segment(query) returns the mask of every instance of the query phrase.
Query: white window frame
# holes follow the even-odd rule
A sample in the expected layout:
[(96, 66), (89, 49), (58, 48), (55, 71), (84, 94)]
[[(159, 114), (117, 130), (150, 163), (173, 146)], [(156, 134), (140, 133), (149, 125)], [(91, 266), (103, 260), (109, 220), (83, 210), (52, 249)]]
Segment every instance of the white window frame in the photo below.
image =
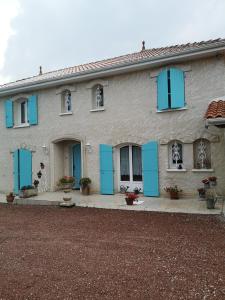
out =
[[(193, 154), (194, 152), (193, 160), (193, 164), (194, 170), (211, 170), (212, 163), (211, 156), (211, 145), (209, 140), (205, 138), (200, 138), (196, 140), (195, 140), (193, 144)], [(197, 150), (196, 147), (200, 147), (200, 145), (201, 141), (206, 142), (205, 145), (205, 147), (202, 146), (202, 149), (199, 149), (200, 152), (202, 152), (198, 154), (203, 157), (201, 158), (204, 159), (204, 156), (206, 161), (208, 160), (209, 161), (209, 165), (207, 169), (207, 166), (203, 167), (203, 162), (202, 163), (202, 167), (201, 165), (198, 169), (197, 164), (198, 162), (195, 160), (197, 159), (196, 154)], [(199, 158), (201, 161), (200, 157)]]
[[(128, 191), (129, 192), (133, 192), (134, 188), (136, 188), (136, 187), (141, 189), (140, 192), (143, 192), (143, 171), (142, 174), (142, 181), (134, 181), (133, 178), (133, 168), (132, 151), (132, 147), (135, 146), (142, 148), (141, 147), (140, 145), (132, 144), (125, 144), (121, 146), (120, 146), (118, 150), (118, 188), (119, 192), (120, 190), (121, 185), (127, 187), (125, 186), (129, 186)], [(129, 170), (130, 180), (128, 181), (123, 181), (121, 180), (120, 163), (120, 152), (121, 148), (125, 147), (128, 146), (129, 148)]]
[[(64, 89), (61, 95), (61, 114), (72, 114), (72, 95), (70, 90), (66, 89), (65, 91)], [(66, 98), (70, 93), (70, 109), (68, 109), (67, 98)]]
[[(16, 107), (16, 115), (15, 113), (16, 121), (15, 119), (16, 123), (16, 126), (25, 126), (29, 125), (28, 122), (28, 99), (26, 98), (21, 98), (15, 101)], [(22, 123), (22, 112), (21, 107), (23, 102), (25, 102), (25, 122)]]
[[(177, 140), (174, 140), (169, 143), (168, 159), (169, 163), (169, 169), (182, 170), (184, 169), (184, 145), (181, 141)], [(179, 156), (176, 163), (173, 162), (173, 156), (172, 154), (173, 150), (172, 152), (173, 145), (176, 143), (178, 146), (181, 145), (181, 149), (182, 163), (178, 163), (179, 159)], [(182, 169), (179, 169), (179, 165), (183, 166), (182, 167)]]

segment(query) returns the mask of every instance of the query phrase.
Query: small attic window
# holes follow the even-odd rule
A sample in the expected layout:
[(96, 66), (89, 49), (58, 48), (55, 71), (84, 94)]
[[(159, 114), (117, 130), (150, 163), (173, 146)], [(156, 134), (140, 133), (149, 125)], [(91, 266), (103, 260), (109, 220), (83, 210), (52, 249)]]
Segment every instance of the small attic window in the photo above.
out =
[(63, 113), (67, 113), (72, 112), (72, 103), (71, 94), (70, 90), (66, 90), (62, 92), (61, 105), (61, 112)]

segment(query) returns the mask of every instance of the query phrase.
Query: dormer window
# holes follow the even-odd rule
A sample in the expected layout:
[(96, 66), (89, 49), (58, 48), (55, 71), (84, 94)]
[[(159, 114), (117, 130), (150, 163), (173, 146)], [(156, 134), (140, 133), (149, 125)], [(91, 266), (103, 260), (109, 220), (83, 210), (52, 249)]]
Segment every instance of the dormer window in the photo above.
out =
[(93, 109), (100, 109), (104, 107), (104, 97), (103, 86), (101, 85), (96, 85), (95, 87), (94, 85), (93, 92)]
[(72, 112), (72, 103), (71, 92), (69, 90), (65, 90), (62, 94), (62, 113), (68, 113)]

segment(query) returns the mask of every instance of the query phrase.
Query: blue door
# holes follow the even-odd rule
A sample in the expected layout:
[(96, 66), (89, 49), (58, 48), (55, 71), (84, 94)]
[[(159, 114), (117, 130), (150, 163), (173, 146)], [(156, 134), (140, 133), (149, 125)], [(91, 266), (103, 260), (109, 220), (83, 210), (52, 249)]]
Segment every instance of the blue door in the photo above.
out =
[(13, 162), (14, 172), (13, 170), (14, 176), (14, 193), (18, 195), (19, 190), (24, 186), (31, 186), (32, 184), (32, 154), (30, 150), (24, 149), (19, 149), (14, 152), (13, 157)]
[(80, 189), (80, 185), (79, 182), (81, 178), (81, 144), (75, 144), (72, 148), (72, 153), (73, 171), (73, 175), (75, 178), (75, 184), (74, 188), (76, 189)]

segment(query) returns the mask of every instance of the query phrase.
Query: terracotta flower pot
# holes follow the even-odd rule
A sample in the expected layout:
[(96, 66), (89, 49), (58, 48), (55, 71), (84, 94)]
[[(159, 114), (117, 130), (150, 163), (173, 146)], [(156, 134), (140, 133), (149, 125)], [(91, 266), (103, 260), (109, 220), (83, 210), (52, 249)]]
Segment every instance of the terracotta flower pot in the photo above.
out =
[(135, 201), (133, 199), (125, 198), (127, 205), (133, 205), (133, 201)]
[(13, 202), (15, 198), (15, 196), (13, 195), (8, 195), (7, 194), (6, 199), (8, 203), (13, 203)]
[(90, 187), (88, 184), (87, 186), (82, 186), (81, 188), (83, 196), (84, 195), (90, 195)]
[(172, 191), (170, 191), (170, 199), (179, 199), (179, 196), (178, 192)]

